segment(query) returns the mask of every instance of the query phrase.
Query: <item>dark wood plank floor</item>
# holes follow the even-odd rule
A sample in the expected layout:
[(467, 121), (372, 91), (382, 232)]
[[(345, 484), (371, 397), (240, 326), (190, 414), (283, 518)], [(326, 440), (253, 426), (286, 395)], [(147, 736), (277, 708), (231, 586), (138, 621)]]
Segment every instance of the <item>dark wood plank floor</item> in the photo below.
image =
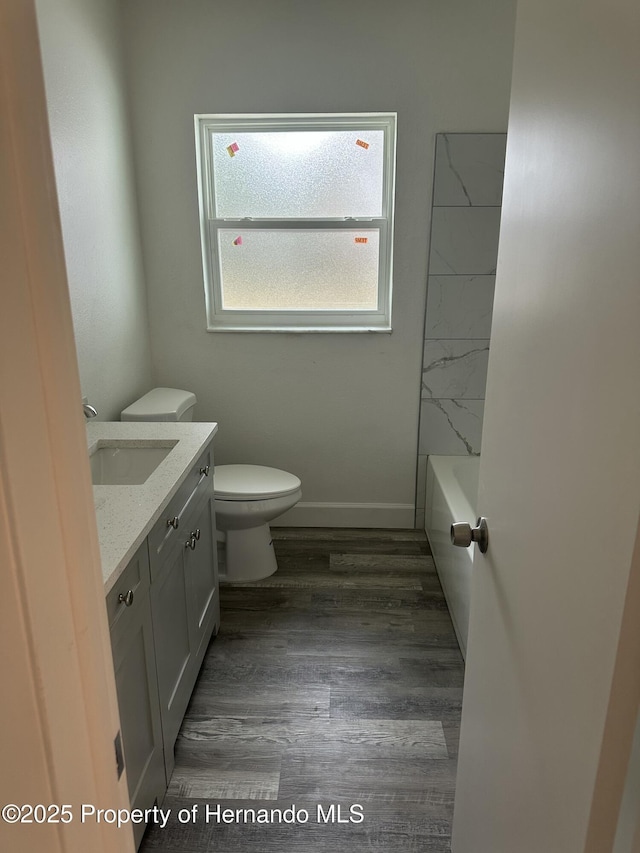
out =
[[(385, 853), (440, 853), (449, 849), (463, 680), (463, 663), (424, 534), (418, 531), (274, 528), (273, 533), (279, 567), (277, 574), (263, 581), (221, 588), (221, 631), (209, 649), (176, 746), (176, 765), (164, 806), (172, 815), (166, 828), (149, 827), (141, 848), (144, 853), (199, 853), (204, 850), (231, 853), (326, 853), (343, 850)], [(306, 809), (310, 818), (302, 823), (254, 823), (236, 819), (226, 825), (205, 814), (219, 805), (223, 809)], [(327, 816), (331, 804), (340, 805), (342, 822), (324, 822), (318, 804)], [(196, 818), (181, 825), (177, 820), (178, 810), (196, 807)], [(361, 804), (364, 821), (349, 822), (351, 805)]]

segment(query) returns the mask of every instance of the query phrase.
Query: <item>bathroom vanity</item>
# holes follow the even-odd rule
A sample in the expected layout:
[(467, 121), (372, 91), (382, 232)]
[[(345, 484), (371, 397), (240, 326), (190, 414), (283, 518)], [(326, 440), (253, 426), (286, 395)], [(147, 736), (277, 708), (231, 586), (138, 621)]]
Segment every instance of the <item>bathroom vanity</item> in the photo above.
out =
[[(217, 424), (93, 422), (87, 425), (97, 522), (120, 715), (122, 742), (132, 808), (145, 809), (162, 802), (174, 765), (174, 744), (210, 638), (217, 632), (220, 621), (213, 490), (213, 439)], [(145, 826), (137, 824), (136, 843), (140, 842)]]

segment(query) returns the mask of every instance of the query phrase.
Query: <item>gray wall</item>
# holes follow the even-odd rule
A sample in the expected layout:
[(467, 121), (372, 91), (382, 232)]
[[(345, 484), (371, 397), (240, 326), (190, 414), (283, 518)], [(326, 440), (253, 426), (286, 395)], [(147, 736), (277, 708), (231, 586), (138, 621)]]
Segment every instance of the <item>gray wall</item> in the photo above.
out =
[(151, 386), (151, 366), (146, 301), (132, 163), (118, 6), (114, 0), (38, 0), (37, 7), (55, 170), (82, 391), (98, 409), (101, 420), (117, 419), (122, 408)]
[[(453, 0), (447, 3), (406, 0), (385, 4), (358, 0), (311, 3), (288, 0), (246, 0), (240, 5), (214, 0), (128, 0), (123, 5), (145, 265), (147, 274), (153, 362), (156, 383), (192, 389), (199, 398), (198, 419), (220, 421), (216, 461), (262, 463), (290, 470), (303, 478), (303, 506), (286, 520), (326, 523), (413, 525), (419, 397), (434, 141), (438, 130), (505, 130), (510, 84), (514, 0)], [(197, 207), (193, 115), (199, 112), (344, 112), (398, 111), (398, 132), (393, 331), (392, 335), (206, 333)]]

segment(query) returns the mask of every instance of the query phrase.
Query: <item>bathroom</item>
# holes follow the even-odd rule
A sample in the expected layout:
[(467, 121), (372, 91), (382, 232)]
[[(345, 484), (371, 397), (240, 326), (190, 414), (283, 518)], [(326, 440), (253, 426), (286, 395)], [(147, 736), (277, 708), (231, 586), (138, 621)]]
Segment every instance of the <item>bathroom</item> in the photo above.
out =
[[(109, 4), (42, 3), (38, 7), (66, 256), (83, 392), (105, 420), (117, 418), (122, 409), (154, 385), (189, 389), (198, 398), (197, 420), (217, 420), (216, 461), (264, 464), (295, 473), (305, 485), (298, 523), (318, 526), (408, 527), (414, 524), (420, 385), (435, 137), (436, 132), (505, 132), (507, 121), (515, 2), (505, 0), (480, 7), (471, 2), (445, 7), (408, 2), (403, 16), (392, 5), (329, 3), (313, 9), (293, 3), (252, 3), (244, 9), (242, 26), (232, 8), (210, 3), (126, 3), (121, 25)], [(366, 335), (220, 334), (207, 333), (198, 228), (193, 119), (194, 113), (345, 112), (352, 110), (398, 112), (392, 332)]]
[[(104, 420), (115, 419), (122, 408), (155, 384), (192, 389), (199, 399), (198, 420), (218, 420), (217, 461), (242, 460), (297, 472), (304, 484), (304, 504), (290, 523), (321, 527), (339, 524), (337, 513), (348, 527), (405, 528), (415, 524), (416, 474), (430, 215), (436, 132), (503, 133), (507, 127), (515, 3), (400, 4), (385, 8), (363, 2), (305, 7), (289, 2), (250, 3), (238, 8), (204, 3), (129, 2), (121, 22), (110, 2), (51, 2), (38, 4), (55, 166), (82, 389)], [(393, 333), (389, 335), (214, 335), (206, 332), (197, 215), (192, 121), (194, 112), (346, 112), (357, 110), (398, 110)]]

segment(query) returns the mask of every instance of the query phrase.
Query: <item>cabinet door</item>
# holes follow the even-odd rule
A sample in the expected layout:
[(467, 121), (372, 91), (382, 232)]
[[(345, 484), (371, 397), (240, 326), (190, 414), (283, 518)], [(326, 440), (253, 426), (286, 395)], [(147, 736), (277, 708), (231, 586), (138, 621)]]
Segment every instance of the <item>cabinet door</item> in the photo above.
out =
[(198, 531), (199, 537), (195, 542), (195, 549), (186, 549), (185, 558), (185, 571), (190, 601), (190, 626), (192, 638), (192, 646), (195, 651), (198, 669), (212, 633), (219, 626), (219, 603), (217, 565), (217, 556), (212, 503), (208, 498), (195, 513), (192, 527), (189, 533)]
[(184, 546), (179, 550), (175, 550), (172, 558), (165, 563), (160, 574), (151, 585), (151, 597), (156, 654), (157, 679), (162, 717), (163, 738), (168, 779), (173, 769), (173, 747), (194, 685), (191, 679), (193, 651), (189, 625), (189, 595), (185, 581)]
[[(146, 588), (140, 583), (134, 591), (132, 604), (121, 612), (111, 628), (111, 639), (124, 754), (131, 808), (151, 808), (155, 801), (162, 802), (166, 788), (163, 745), (157, 684), (153, 633), (147, 580)], [(144, 562), (148, 578), (148, 565), (145, 546), (132, 562), (137, 575), (140, 563)], [(143, 823), (133, 827), (137, 844), (140, 840), (145, 828)]]
[(151, 600), (156, 652), (157, 677), (160, 701), (166, 773), (168, 780), (174, 768), (174, 746), (211, 634), (219, 623), (219, 600), (217, 584), (217, 556), (210, 493), (203, 492), (184, 512), (179, 529), (180, 539), (175, 538), (170, 549), (165, 549), (163, 561), (152, 566)]

